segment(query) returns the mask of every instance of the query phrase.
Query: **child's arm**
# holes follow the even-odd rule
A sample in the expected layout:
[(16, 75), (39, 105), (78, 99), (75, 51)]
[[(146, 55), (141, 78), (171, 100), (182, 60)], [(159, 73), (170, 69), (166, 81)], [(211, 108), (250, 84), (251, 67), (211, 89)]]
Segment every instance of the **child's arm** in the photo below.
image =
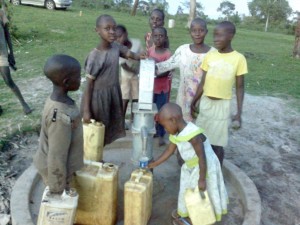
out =
[(238, 121), (239, 124), (236, 126), (234, 127), (237, 128), (237, 129), (241, 127), (241, 122), (242, 124), (241, 117), (243, 104), (244, 94), (244, 75), (239, 75), (241, 76), (236, 76), (236, 88), (237, 106), (237, 114), (233, 117), (233, 121)]
[(47, 159), (48, 171), (48, 181), (50, 192), (60, 194), (62, 193), (66, 186), (66, 182), (68, 167), (67, 162), (68, 164), (68, 155), (69, 149), (71, 142), (72, 128), (71, 119), (67, 115), (63, 114), (65, 119), (59, 118), (57, 113), (57, 118), (55, 122), (49, 122), (51, 123), (48, 130), (48, 141), (49, 147)]
[(136, 69), (134, 69), (130, 67), (125, 63), (127, 62), (123, 63), (122, 62), (121, 66), (123, 69), (134, 74), (138, 74), (140, 72)]
[(87, 77), (87, 82), (84, 94), (83, 101), (83, 122), (85, 123), (89, 123), (92, 118), (91, 111), (91, 101), (92, 95), (94, 84), (94, 80), (90, 78)]
[(204, 191), (206, 190), (206, 174), (207, 170), (206, 157), (204, 148), (203, 141), (205, 141), (205, 136), (202, 134), (200, 134), (191, 139), (190, 142), (192, 145), (199, 159), (199, 165), (200, 171), (199, 178), (198, 182), (199, 190)]
[(169, 144), (165, 150), (158, 158), (156, 161), (149, 163), (148, 168), (153, 168), (159, 165), (165, 161), (173, 154), (174, 154), (175, 151), (177, 147), (175, 144), (171, 143), (169, 143)]
[(193, 118), (194, 116), (197, 111), (196, 102), (197, 104), (197, 102), (201, 97), (203, 93), (203, 89), (206, 77), (206, 73), (208, 72), (204, 71), (203, 72), (203, 73), (201, 81), (198, 87), (194, 97), (191, 103), (191, 114)]
[(130, 59), (128, 58), (136, 60), (146, 59), (148, 57), (146, 52), (137, 53), (131, 52), (133, 51), (128, 51), (125, 56), (125, 58)]

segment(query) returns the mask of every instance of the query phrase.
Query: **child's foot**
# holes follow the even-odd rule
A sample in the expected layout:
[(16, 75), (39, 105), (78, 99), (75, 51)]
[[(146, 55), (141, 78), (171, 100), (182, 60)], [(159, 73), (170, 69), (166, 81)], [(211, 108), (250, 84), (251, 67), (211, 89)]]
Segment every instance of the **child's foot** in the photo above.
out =
[(31, 113), (32, 111), (32, 109), (27, 105), (23, 107), (23, 111), (25, 115), (27, 115)]
[(163, 137), (159, 137), (159, 146), (161, 146), (166, 145), (165, 141)]
[(177, 209), (174, 209), (171, 214), (171, 215), (173, 219), (177, 219), (180, 218), (179, 214), (177, 213)]

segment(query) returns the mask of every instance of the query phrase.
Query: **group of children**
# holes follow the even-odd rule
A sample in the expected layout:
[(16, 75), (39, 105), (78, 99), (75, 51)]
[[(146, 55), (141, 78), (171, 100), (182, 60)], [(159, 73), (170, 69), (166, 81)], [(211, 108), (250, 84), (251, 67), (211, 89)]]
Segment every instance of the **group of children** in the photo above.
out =
[[(230, 114), (230, 100), (232, 96), (232, 86), (236, 82), (237, 108), (237, 113), (234, 118), (241, 126), (241, 118), (244, 89), (244, 74), (248, 72), (245, 57), (231, 48), (231, 42), (235, 33), (235, 28), (233, 24), (227, 21), (218, 24), (214, 31), (214, 42), (216, 49), (205, 44), (204, 40), (207, 33), (207, 26), (204, 20), (197, 18), (191, 23), (190, 32), (193, 43), (180, 46), (172, 56), (168, 47), (169, 41), (166, 29), (163, 27), (164, 15), (163, 11), (155, 9), (152, 13), (149, 21), (152, 29), (152, 33), (145, 36), (147, 52), (142, 54), (140, 44), (129, 38), (125, 27), (116, 24), (115, 20), (109, 15), (102, 15), (97, 18), (95, 31), (99, 35), (100, 43), (89, 54), (85, 62), (86, 86), (82, 99), (80, 112), (73, 100), (68, 95), (68, 91), (76, 91), (80, 85), (80, 65), (76, 59), (66, 55), (55, 55), (48, 60), (44, 68), (45, 75), (53, 82), (53, 92), (46, 102), (43, 115), (39, 149), (35, 155), (34, 162), (45, 183), (49, 185), (51, 193), (60, 194), (68, 186), (73, 173), (82, 167), (83, 163), (82, 146), (82, 122), (89, 123), (91, 119), (103, 122), (106, 126), (104, 145), (108, 144), (121, 137), (125, 136), (125, 122), (124, 118), (129, 98), (137, 102), (138, 63), (132, 61), (150, 57), (156, 61), (156, 75), (154, 87), (154, 102), (158, 105), (159, 112), (157, 116), (158, 126), (157, 133), (160, 138), (159, 143), (163, 144), (163, 137), (166, 130), (170, 134), (169, 138), (170, 142), (160, 157), (147, 166), (152, 169), (169, 158), (177, 148), (185, 163), (181, 167), (180, 188), (178, 199), (178, 208), (172, 212), (173, 224), (178, 225), (191, 224), (184, 200), (184, 193), (187, 188), (194, 188), (198, 186), (201, 191), (207, 190), (211, 199), (217, 220), (221, 221), (221, 216), (227, 212), (228, 198), (223, 179), (221, 168), (224, 155), (223, 147), (227, 145), (228, 135), (228, 126)], [(180, 83), (176, 103), (168, 103), (171, 89), (171, 77), (170, 73), (175, 67), (180, 67)], [(125, 73), (121, 75), (122, 81), (128, 84), (120, 87), (119, 74), (119, 56), (125, 59), (120, 62), (121, 70)], [(195, 115), (200, 101), (199, 114), (195, 122)], [(129, 96), (130, 88), (133, 95)]]

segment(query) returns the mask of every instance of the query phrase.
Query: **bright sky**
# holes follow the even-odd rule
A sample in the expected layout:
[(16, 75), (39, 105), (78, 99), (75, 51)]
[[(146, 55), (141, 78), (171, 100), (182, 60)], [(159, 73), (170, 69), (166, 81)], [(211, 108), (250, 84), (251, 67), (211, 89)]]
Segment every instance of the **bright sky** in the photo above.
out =
[[(222, 14), (219, 12), (217, 12), (217, 9), (223, 0), (196, 0), (200, 2), (201, 2), (204, 8), (204, 14), (208, 15), (211, 18), (217, 19)], [(239, 14), (242, 14), (249, 15), (249, 12), (247, 2), (249, 2), (249, 0), (228, 0), (231, 2), (236, 5), (235, 6), (237, 12), (238, 10)], [(169, 4), (169, 13), (172, 14), (176, 14), (178, 6), (179, 6), (181, 1), (183, 0), (166, 0)], [(299, 0), (288, 0), (290, 6), (293, 10), (294, 11), (300, 11), (300, 5)]]

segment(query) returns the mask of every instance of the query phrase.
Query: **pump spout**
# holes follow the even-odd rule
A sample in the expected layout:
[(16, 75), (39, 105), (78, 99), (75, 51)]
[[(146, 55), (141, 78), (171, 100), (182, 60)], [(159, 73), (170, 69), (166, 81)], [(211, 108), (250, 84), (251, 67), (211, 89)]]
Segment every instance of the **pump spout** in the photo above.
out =
[(142, 145), (142, 150), (144, 155), (145, 155), (147, 148), (148, 134), (148, 130), (146, 126), (142, 126), (144, 127), (141, 127), (141, 131)]

